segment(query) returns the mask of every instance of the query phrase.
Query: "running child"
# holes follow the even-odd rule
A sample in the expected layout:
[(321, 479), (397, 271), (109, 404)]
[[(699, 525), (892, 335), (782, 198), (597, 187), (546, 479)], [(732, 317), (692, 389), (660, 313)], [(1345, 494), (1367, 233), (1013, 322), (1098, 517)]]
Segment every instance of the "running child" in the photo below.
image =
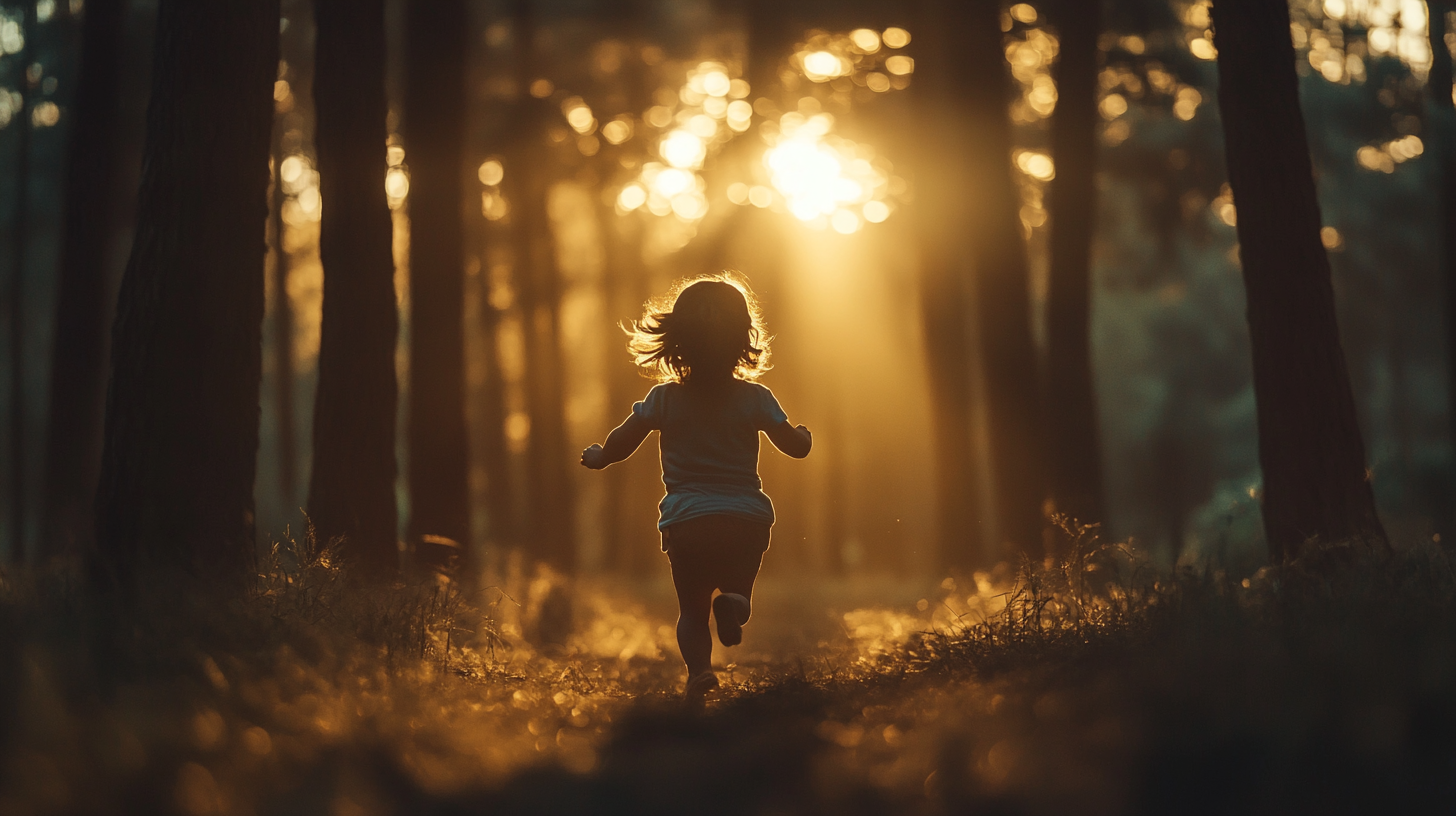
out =
[(672, 297), (648, 303), (645, 315), (630, 326), (628, 347), (636, 363), (660, 381), (602, 444), (593, 444), (582, 453), (581, 465), (597, 470), (628, 458), (654, 429), (659, 432), (665, 496), (659, 505), (662, 548), (669, 558), (679, 606), (677, 640), (688, 671), (685, 700), (696, 705), (720, 684), (711, 667), (710, 608), (721, 644), (730, 647), (741, 642), (743, 625), (750, 619), (752, 588), (769, 542), (775, 512), (757, 473), (760, 431), (784, 454), (801, 459), (809, 454), (813, 440), (807, 427), (791, 425), (770, 389), (754, 381), (769, 368), (769, 340), (751, 290), (731, 276), (698, 277)]

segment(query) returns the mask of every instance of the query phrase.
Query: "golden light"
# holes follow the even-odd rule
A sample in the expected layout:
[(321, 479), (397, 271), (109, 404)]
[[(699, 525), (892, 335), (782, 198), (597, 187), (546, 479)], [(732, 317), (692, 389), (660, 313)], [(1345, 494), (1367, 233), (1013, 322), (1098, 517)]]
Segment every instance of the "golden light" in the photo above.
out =
[(730, 87), (729, 96), (734, 99), (744, 99), (750, 94), (750, 86), (748, 82), (740, 78), (735, 78), (730, 83)]
[(602, 136), (610, 143), (614, 145), (622, 144), (631, 138), (633, 131), (633, 126), (630, 120), (625, 118), (617, 118), (605, 124), (602, 128)]
[[(870, 149), (847, 140), (826, 137), (833, 125), (833, 118), (823, 112), (807, 118), (797, 112), (781, 116), (778, 142), (765, 154), (763, 160), (773, 187), (783, 198), (790, 213), (818, 230), (829, 226), (844, 234), (856, 232), (863, 224), (859, 212), (865, 204), (875, 201), (879, 192), (888, 188), (886, 174), (874, 166)], [(772, 196), (756, 187), (749, 191), (749, 200), (758, 207), (772, 203)]]
[(725, 72), (720, 70), (711, 70), (703, 75), (702, 83), (704, 91), (711, 97), (723, 97), (729, 94), (731, 87), (731, 80)]
[(802, 62), (805, 74), (811, 81), (823, 83), (848, 73), (847, 67), (840, 57), (830, 52), (821, 50), (812, 52), (803, 56)]
[(297, 155), (290, 155), (283, 160), (279, 169), (279, 177), (285, 185), (292, 185), (298, 183), (306, 168), (304, 159)]
[(748, 195), (749, 202), (755, 207), (764, 208), (771, 206), (773, 199), (773, 192), (770, 188), (760, 185), (756, 185), (750, 188)]
[(495, 186), (500, 184), (503, 180), (504, 170), (502, 162), (497, 159), (488, 159), (479, 166), (478, 173), (478, 178), (483, 185), (490, 186)]
[(554, 91), (554, 84), (548, 79), (541, 78), (532, 82), (529, 88), (529, 92), (533, 97), (543, 99), (550, 96)]
[(405, 152), (403, 147), (398, 145), (388, 145), (386, 152), (386, 162), (388, 167), (397, 167), (402, 166), (405, 156)]
[(749, 186), (741, 182), (734, 182), (727, 187), (726, 194), (729, 200), (734, 204), (743, 205), (747, 204), (749, 200)]
[(701, 138), (685, 130), (676, 130), (669, 134), (659, 146), (659, 155), (675, 168), (695, 168), (701, 165), (706, 157), (706, 146)]
[(693, 187), (697, 177), (691, 172), (677, 168), (665, 168), (655, 163), (651, 163), (644, 169), (643, 178), (651, 188), (653, 193), (660, 195), (665, 198), (671, 198)]
[(673, 121), (671, 108), (664, 106), (654, 106), (648, 110), (644, 118), (653, 126), (659, 128), (664, 128), (670, 125)]
[(1173, 109), (1174, 114), (1179, 120), (1187, 121), (1193, 119), (1202, 101), (1202, 94), (1192, 87), (1182, 87), (1177, 93)]
[(884, 64), (887, 71), (892, 74), (897, 75), (907, 75), (912, 73), (914, 69), (914, 62), (913, 58), (902, 55), (895, 55), (886, 59)]
[(506, 199), (498, 191), (492, 190), (482, 191), (482, 213), (487, 220), (498, 221), (505, 217), (508, 211)]
[(1193, 56), (1201, 60), (1211, 61), (1217, 59), (1217, 51), (1212, 41), (1206, 37), (1193, 38), (1189, 43), (1189, 49)]
[(596, 127), (596, 122), (591, 110), (580, 97), (572, 97), (562, 103), (562, 109), (570, 126), (581, 135), (589, 133)]
[[(385, 183), (385, 191), (392, 204), (402, 200), (407, 197), (410, 185), (407, 173), (399, 168), (391, 168), (387, 173)], [(302, 197), (309, 191), (305, 191), (300, 197), (300, 203), (302, 203)]]
[(871, 72), (865, 77), (866, 85), (871, 91), (878, 93), (884, 93), (889, 91), (892, 87), (891, 80), (884, 74), (877, 72)]
[(687, 125), (688, 130), (695, 136), (704, 140), (712, 139), (717, 134), (717, 122), (711, 117), (704, 114), (696, 114), (689, 119)]
[(1323, 245), (1327, 250), (1336, 251), (1343, 249), (1344, 245), (1344, 241), (1342, 236), (1336, 228), (1331, 226), (1326, 226), (1321, 229), (1321, 241)]
[(894, 49), (902, 48), (909, 44), (911, 37), (910, 33), (905, 29), (898, 27), (890, 27), (883, 31), (881, 38), (885, 46)]
[(882, 223), (890, 216), (890, 209), (886, 203), (876, 200), (865, 203), (862, 209), (862, 213), (865, 220), (871, 223)]
[(1030, 24), (1036, 22), (1038, 16), (1035, 8), (1026, 3), (1018, 3), (1011, 6), (1010, 13), (1015, 20), (1024, 24)]
[(743, 100), (736, 100), (728, 104), (726, 110), (726, 114), (731, 126), (733, 122), (738, 121), (746, 122), (751, 120), (753, 113), (753, 109), (751, 104)]
[(704, 100), (702, 107), (704, 111), (707, 115), (717, 119), (723, 118), (726, 114), (729, 101), (722, 97), (709, 97)]
[(1128, 106), (1126, 98), (1119, 94), (1108, 94), (1099, 104), (1099, 110), (1104, 119), (1115, 119), (1127, 112)]
[(850, 32), (849, 37), (855, 48), (867, 54), (877, 52), (881, 46), (880, 36), (875, 30), (862, 28)]
[(1045, 154), (1034, 151), (1022, 150), (1015, 153), (1015, 163), (1022, 172), (1040, 181), (1049, 181), (1055, 177), (1055, 166), (1051, 157)]
[(617, 199), (617, 207), (623, 211), (633, 211), (643, 206), (647, 200), (647, 191), (638, 184), (631, 184), (624, 187), (620, 192)]
[(311, 220), (317, 221), (321, 215), (321, 195), (317, 187), (310, 187), (298, 195), (297, 203), (303, 214)]

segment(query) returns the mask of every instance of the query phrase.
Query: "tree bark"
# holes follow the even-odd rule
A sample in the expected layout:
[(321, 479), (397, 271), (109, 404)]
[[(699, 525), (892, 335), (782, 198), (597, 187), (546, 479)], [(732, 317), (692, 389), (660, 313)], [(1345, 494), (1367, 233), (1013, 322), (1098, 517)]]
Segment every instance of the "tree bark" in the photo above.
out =
[(181, 570), (206, 583), (238, 587), (248, 578), (254, 553), (253, 493), (258, 437), (264, 237), (267, 208), (269, 136), (273, 105), (271, 90), (276, 69), (279, 16), (278, 0), (235, 0), (202, 4), (183, 0), (162, 0), (158, 9), (155, 58), (136, 235), (119, 296), (114, 331), (92, 576), (105, 589), (130, 589), (139, 567)]
[(89, 542), (101, 449), (101, 431), (104, 418), (107, 313), (111, 280), (107, 251), (118, 220), (114, 211), (121, 161), (121, 140), (118, 132), (120, 79), (122, 71), (122, 32), (127, 6), (126, 0), (94, 0), (85, 7), (81, 30), (81, 51), (76, 93), (72, 103), (58, 277), (57, 309), (52, 361), (39, 556), (60, 557), (78, 554)]
[[(407, 5), (407, 63), (405, 93), (404, 137), (411, 173), (410, 199), (410, 376), (408, 421), (409, 449), (410, 539), (418, 548), (423, 536), (443, 536), (461, 545), (460, 552), (467, 552), (470, 540), (469, 449), (466, 427), (464, 372), (463, 180), (466, 95), (465, 82), (468, 18), (465, 0), (412, 0)], [(420, 547), (416, 553), (431, 564), (439, 560), (438, 548)]]
[(565, 428), (563, 373), (558, 326), (560, 285), (547, 206), (551, 181), (541, 129), (550, 111), (548, 102), (530, 97), (528, 90), (534, 78), (534, 18), (529, 0), (518, 0), (514, 9), (514, 29), (517, 50), (517, 80), (521, 95), (521, 125), (505, 180), (512, 206), (513, 251), (524, 339), (526, 368), (525, 387), (530, 424), (526, 463), (528, 529), (524, 532), (531, 542), (532, 557), (568, 574), (575, 570), (574, 511)]
[(1052, 123), (1052, 150), (1057, 172), (1048, 192), (1050, 220), (1050, 263), (1046, 311), (1048, 347), (1044, 395), (1049, 483), (1056, 510), (1085, 523), (1103, 521), (1102, 481), (1097, 408), (1090, 344), (1091, 288), (1091, 252), (1096, 216), (1096, 156), (1098, 40), (1101, 27), (1100, 0), (1061, 0), (1051, 17), (1060, 37), (1059, 57), (1052, 70), (1059, 97)]
[(325, 272), (317, 396), (315, 405), (313, 466), (308, 507), (317, 531), (326, 541), (343, 536), (345, 553), (370, 579), (385, 580), (398, 570), (395, 437), (397, 388), (394, 362), (399, 319), (393, 282), (392, 223), (384, 188), (386, 134), (384, 0), (317, 0), (315, 61), (316, 141), (323, 208), (319, 250)]
[[(1445, 313), (1446, 327), (1449, 418), (1452, 443), (1456, 447), (1456, 107), (1453, 103), (1453, 60), (1445, 39), (1448, 32), (1447, 15), (1454, 7), (1448, 0), (1429, 0), (1429, 38), (1433, 59), (1428, 78), (1432, 148), (1439, 165), (1438, 253), (1440, 267), (1445, 288)], [(1453, 531), (1445, 529), (1444, 534), (1451, 535)]]
[(917, 169), (917, 224), (920, 253), (920, 302), (931, 400), (937, 516), (937, 564), (944, 571), (968, 571), (990, 560), (984, 542), (985, 532), (977, 506), (972, 438), (972, 342), (969, 320), (972, 310), (970, 269), (964, 249), (959, 246), (958, 200), (965, 178), (964, 158), (957, 140), (963, 124), (956, 98), (955, 72), (961, 69), (954, 55), (957, 45), (951, 25), (960, 21), (948, 12), (949, 3), (928, 4), (917, 34), (922, 56), (913, 91), (925, 141)]
[(36, 89), (29, 76), (33, 41), (36, 35), (36, 1), (24, 3), (20, 25), (24, 43), (16, 61), (20, 72), (18, 85), (22, 101), (16, 121), (18, 136), (16, 154), (14, 235), (11, 247), (11, 275), (7, 300), (10, 349), (9, 384), (10, 388), (9, 441), (10, 521), (12, 534), (9, 558), (13, 564), (24, 564), (27, 537), (26, 454), (25, 414), (26, 410), (24, 327), (25, 269), (29, 246), (29, 212), (30, 146)]
[(1010, 545), (1038, 557), (1042, 553), (1043, 503), (1047, 496), (1044, 470), (1038, 361), (1032, 334), (1027, 252), (1019, 216), (1021, 204), (1011, 165), (1010, 77), (1002, 43), (1000, 3), (990, 0), (965, 0), (957, 13), (962, 17), (959, 68), (954, 74), (958, 99), (967, 116), (961, 146), (968, 163), (958, 225), (965, 232), (974, 275), (989, 434), (991, 472), (995, 482), (995, 511), (999, 545)]
[(1385, 548), (1386, 538), (1376, 510), (1337, 324), (1330, 266), (1320, 238), (1321, 220), (1298, 91), (1288, 9), (1283, 0), (1216, 0), (1213, 10), (1220, 83), (1219, 94), (1230, 183), (1238, 213), (1237, 226), (1247, 296), (1264, 496), (1264, 525), (1273, 560), (1287, 562), (1299, 557), (1311, 542), (1330, 544), (1349, 542)]

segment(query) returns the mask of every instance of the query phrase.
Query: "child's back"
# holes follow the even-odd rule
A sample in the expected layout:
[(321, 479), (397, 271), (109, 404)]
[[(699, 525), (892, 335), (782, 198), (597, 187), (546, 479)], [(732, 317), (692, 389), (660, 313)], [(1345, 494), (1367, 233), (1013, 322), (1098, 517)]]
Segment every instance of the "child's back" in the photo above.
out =
[(710, 608), (724, 646), (735, 646), (751, 613), (751, 593), (769, 538), (775, 512), (757, 473), (760, 431), (781, 451), (798, 459), (808, 455), (813, 441), (807, 428), (792, 426), (770, 390), (751, 381), (767, 368), (767, 337), (743, 287), (725, 278), (698, 280), (680, 291), (670, 309), (652, 310), (633, 326), (631, 348), (639, 365), (655, 369), (666, 382), (653, 388), (603, 445), (593, 445), (582, 453), (581, 464), (597, 470), (630, 456), (653, 430), (659, 431), (665, 495), (660, 505), (662, 546), (669, 557), (680, 610), (677, 631), (679, 646), (689, 671), (686, 698), (697, 702), (719, 682), (711, 670)]
[(661, 462), (667, 494), (661, 502), (659, 529), (700, 516), (715, 514), (731, 515), (770, 525), (775, 521), (772, 502), (764, 492), (758, 472), (759, 434), (786, 422), (788, 418), (769, 389), (756, 383), (730, 379), (708, 385), (671, 382), (655, 386), (643, 401), (633, 405), (633, 414), (660, 433)]

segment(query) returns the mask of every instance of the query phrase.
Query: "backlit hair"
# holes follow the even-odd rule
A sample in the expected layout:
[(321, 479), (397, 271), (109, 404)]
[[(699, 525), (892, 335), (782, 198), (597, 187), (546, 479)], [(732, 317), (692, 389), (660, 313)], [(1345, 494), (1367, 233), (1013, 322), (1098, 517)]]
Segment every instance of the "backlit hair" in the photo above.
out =
[(753, 380), (768, 370), (770, 337), (765, 329), (757, 301), (747, 283), (734, 272), (719, 273), (680, 281), (667, 295), (647, 302), (642, 317), (623, 328), (629, 336), (628, 349), (637, 364), (650, 376), (661, 381), (687, 382), (695, 371), (710, 374), (730, 374), (738, 379)]

